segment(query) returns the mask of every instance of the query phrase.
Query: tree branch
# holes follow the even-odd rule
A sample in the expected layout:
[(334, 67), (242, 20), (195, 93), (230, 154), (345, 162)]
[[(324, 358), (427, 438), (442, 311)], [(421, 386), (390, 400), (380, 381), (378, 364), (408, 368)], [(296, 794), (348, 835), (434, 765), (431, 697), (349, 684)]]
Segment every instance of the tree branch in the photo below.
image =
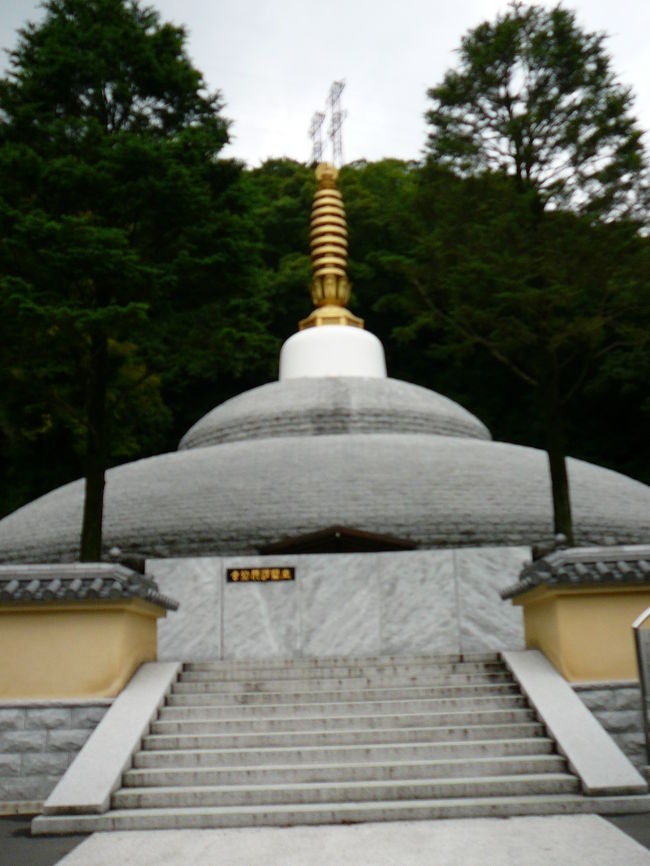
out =
[(496, 360), (527, 384), (534, 388), (539, 387), (539, 381), (529, 374), (505, 355), (492, 343), (486, 338), (475, 332), (466, 325), (462, 325), (455, 319), (451, 317), (435, 304), (421, 282), (416, 278), (412, 278), (413, 283), (424, 301), (435, 314), (453, 330), (462, 335), (472, 343), (481, 346)]

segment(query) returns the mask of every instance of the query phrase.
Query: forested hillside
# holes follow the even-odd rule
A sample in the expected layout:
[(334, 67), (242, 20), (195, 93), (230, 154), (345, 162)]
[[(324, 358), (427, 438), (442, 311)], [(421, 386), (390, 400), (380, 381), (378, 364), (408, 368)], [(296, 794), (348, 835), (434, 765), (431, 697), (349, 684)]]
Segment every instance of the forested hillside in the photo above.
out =
[[(309, 214), (315, 186), (313, 166), (275, 158), (252, 170), (218, 156), (229, 132), (218, 95), (202, 96), (202, 79), (182, 53), (183, 32), (158, 21), (120, 18), (120, 0), (51, 0), (49, 25), (23, 35), (13, 59), (15, 75), (0, 83), (0, 389), (0, 515), (87, 471), (88, 442), (94, 434), (98, 378), (106, 426), (101, 440), (106, 466), (173, 449), (187, 428), (218, 402), (276, 376), (279, 347), (310, 310)], [(551, 164), (548, 152), (508, 169), (452, 127), (475, 96), (462, 89), (462, 70), (431, 92), (430, 138), (426, 158), (415, 164), (392, 160), (344, 165), (339, 180), (349, 219), (351, 308), (384, 343), (390, 375), (438, 390), (475, 412), (499, 439), (547, 448), (549, 414), (561, 410), (566, 452), (650, 482), (650, 244), (642, 198), (645, 166), (639, 136), (614, 88), (600, 120), (588, 119), (591, 141), (581, 141), (570, 111), (563, 150), (575, 145), (577, 165), (596, 153), (595, 124), (618, 129), (620, 141), (604, 136), (603, 153), (620, 152), (622, 163), (606, 166), (601, 153), (580, 186), (563, 173), (549, 181), (534, 172)], [(82, 17), (89, 4), (115, 15), (113, 38), (94, 45), (93, 20)], [(72, 40), (56, 10), (73, 6), (86, 35)], [(107, 51), (122, 56), (132, 51), (131, 61), (93, 67), (90, 62)], [(559, 109), (545, 101), (530, 122), (548, 125)], [(510, 125), (516, 139), (505, 151), (516, 155), (530, 130)], [(540, 76), (538, 96), (558, 86)], [(64, 61), (52, 46), (70, 39)], [(112, 68), (124, 71), (124, 81), (112, 81)]]
[[(567, 406), (568, 453), (621, 470), (650, 484), (650, 351), (645, 343), (615, 346), (600, 358), (581, 358), (577, 327), (601, 328), (604, 298), (626, 302), (627, 329), (649, 328), (650, 243), (614, 223), (579, 231), (570, 219), (552, 230), (552, 250), (529, 249), (516, 209), (509, 214), (510, 228), (495, 227), (493, 197), (504, 193), (498, 176), (465, 181), (431, 167), (388, 160), (378, 163), (347, 165), (340, 174), (350, 231), (349, 272), (353, 287), (351, 307), (385, 343), (390, 375), (434, 388), (464, 404), (488, 425), (496, 438), (543, 447), (540, 413), (533, 394), (471, 340), (458, 340), (433, 314), (422, 280), (441, 278), (442, 262), (455, 262), (472, 316), (466, 316), (469, 330), (474, 313), (488, 314), (484, 294), (493, 291), (495, 254), (507, 252), (508, 306), (529, 305), (531, 344), (536, 326), (554, 329), (559, 339), (575, 343), (575, 363), (588, 365)], [(308, 238), (309, 213), (315, 185), (311, 166), (274, 159), (255, 171), (229, 166), (235, 176), (228, 190), (228, 211), (222, 206), (208, 221), (235, 221), (239, 237), (230, 240), (228, 253), (239, 267), (207, 274), (198, 291), (194, 275), (178, 273), (172, 296), (148, 313), (146, 342), (154, 347), (136, 366), (136, 335), (128, 347), (113, 346), (111, 351), (133, 367), (115, 374), (132, 379), (150, 373), (156, 380), (121, 410), (112, 426), (110, 464), (175, 448), (184, 431), (219, 401), (276, 376), (279, 347), (310, 309)], [(30, 325), (12, 308), (3, 292), (3, 391), (1, 424), (3, 469), (1, 510), (5, 513), (52, 487), (82, 475), (80, 448), (82, 433), (58, 420), (47, 394), (42, 394), (37, 366), (56, 362), (53, 357), (43, 358), (29, 335)], [(543, 295), (534, 306), (529, 296), (532, 265), (553, 271), (589, 263), (579, 286), (580, 296), (553, 300)], [(231, 325), (224, 335), (215, 319), (224, 300), (238, 308), (242, 326)], [(580, 322), (566, 305), (580, 305)], [(215, 258), (223, 240), (215, 229)]]

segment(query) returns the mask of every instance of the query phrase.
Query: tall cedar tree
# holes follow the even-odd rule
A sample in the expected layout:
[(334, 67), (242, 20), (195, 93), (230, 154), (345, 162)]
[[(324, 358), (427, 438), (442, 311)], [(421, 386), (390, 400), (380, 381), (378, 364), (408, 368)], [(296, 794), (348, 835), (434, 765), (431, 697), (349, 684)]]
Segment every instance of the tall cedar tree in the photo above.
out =
[[(76, 437), (85, 437), (85, 498), (80, 556), (87, 562), (101, 558), (104, 479), (110, 448), (109, 435), (128, 423), (133, 392), (140, 393), (141, 415), (164, 416), (158, 383), (144, 357), (143, 346), (163, 356), (167, 348), (154, 325), (155, 311), (166, 306), (189, 309), (192, 291), (203, 291), (225, 253), (205, 240), (212, 206), (240, 173), (237, 166), (221, 167), (215, 157), (227, 140), (227, 123), (221, 116), (219, 95), (205, 93), (203, 79), (185, 54), (183, 28), (161, 23), (156, 12), (125, 0), (47, 0), (43, 23), (21, 29), (8, 77), (0, 82), (0, 168), (3, 178), (0, 206), (1, 308), (6, 351), (13, 350), (13, 358), (3, 365), (3, 375), (14, 379), (34, 413), (31, 432), (63, 418)], [(221, 227), (228, 248), (228, 224)]]
[[(571, 357), (587, 346), (592, 360), (616, 345), (620, 336), (612, 336), (613, 319), (604, 327), (598, 300), (616, 290), (611, 280), (589, 300), (590, 253), (583, 251), (589, 221), (615, 219), (630, 220), (643, 213), (645, 202), (645, 169), (639, 131), (629, 112), (632, 94), (616, 82), (603, 46), (604, 36), (580, 31), (572, 13), (558, 6), (552, 10), (515, 3), (494, 23), (483, 23), (462, 38), (459, 69), (447, 72), (441, 85), (427, 92), (434, 105), (426, 115), (430, 128), (428, 147), (430, 163), (450, 167), (459, 177), (479, 177), (489, 171), (502, 176), (513, 185), (521, 200), (513, 205), (509, 193), (489, 203), (501, 217), (504, 230), (511, 215), (519, 212), (515, 231), (500, 231), (501, 239), (485, 266), (491, 278), (446, 292), (440, 287), (441, 272), (426, 292), (430, 306), (465, 351), (469, 338), (534, 390), (544, 422), (552, 483), (555, 531), (573, 537), (565, 454), (564, 405), (585, 377), (585, 363), (567, 366), (558, 360), (557, 346), (566, 344)], [(577, 305), (587, 314), (580, 332), (580, 320), (559, 323), (553, 312)], [(594, 233), (591, 244), (621, 240), (627, 252), (635, 226), (630, 224), (626, 239)], [(556, 210), (570, 211), (588, 222), (584, 228), (558, 218)], [(582, 251), (571, 264), (570, 243), (573, 236)], [(583, 284), (587, 294), (579, 302), (572, 298)], [(519, 264), (516, 280), (512, 281), (512, 264)], [(554, 259), (564, 262), (552, 274)], [(531, 333), (531, 314), (539, 317)], [(568, 293), (567, 304), (561, 301), (562, 292)], [(522, 246), (522, 225), (527, 233)], [(584, 263), (582, 276), (575, 272)], [(568, 375), (575, 365), (577, 376)], [(621, 306), (629, 307), (627, 296)]]

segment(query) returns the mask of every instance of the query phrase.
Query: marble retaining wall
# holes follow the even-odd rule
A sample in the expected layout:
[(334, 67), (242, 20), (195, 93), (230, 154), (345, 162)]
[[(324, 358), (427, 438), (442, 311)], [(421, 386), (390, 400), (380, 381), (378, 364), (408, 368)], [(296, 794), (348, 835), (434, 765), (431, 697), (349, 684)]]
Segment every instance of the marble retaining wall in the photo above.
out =
[(640, 769), (647, 766), (650, 762), (647, 752), (643, 724), (640, 687), (637, 682), (624, 681), (574, 685), (574, 689), (580, 698), (635, 766)]
[[(384, 553), (344, 554), (222, 558), (148, 559), (147, 570), (155, 577), (162, 592), (180, 601), (180, 608), (159, 622), (159, 660), (180, 660), (274, 658), (424, 653), (449, 653), (524, 648), (522, 609), (500, 599), (499, 590), (515, 580), (530, 551), (525, 547), (497, 547)], [(226, 583), (227, 568), (258, 568), (294, 566), (295, 581), (258, 583)]]
[(37, 811), (76, 756), (110, 705), (110, 700), (96, 702), (32, 701), (25, 703), (0, 702), (0, 814)]

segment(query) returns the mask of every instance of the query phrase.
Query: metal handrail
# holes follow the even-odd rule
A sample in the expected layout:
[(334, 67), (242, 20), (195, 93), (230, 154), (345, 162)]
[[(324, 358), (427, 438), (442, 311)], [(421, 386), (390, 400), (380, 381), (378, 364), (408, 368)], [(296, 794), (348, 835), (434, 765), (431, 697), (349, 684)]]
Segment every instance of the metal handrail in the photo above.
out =
[(650, 763), (650, 732), (648, 700), (650, 696), (650, 628), (642, 629), (643, 625), (650, 620), (650, 607), (638, 616), (632, 625), (634, 634), (641, 693), (642, 713), (648, 762)]

